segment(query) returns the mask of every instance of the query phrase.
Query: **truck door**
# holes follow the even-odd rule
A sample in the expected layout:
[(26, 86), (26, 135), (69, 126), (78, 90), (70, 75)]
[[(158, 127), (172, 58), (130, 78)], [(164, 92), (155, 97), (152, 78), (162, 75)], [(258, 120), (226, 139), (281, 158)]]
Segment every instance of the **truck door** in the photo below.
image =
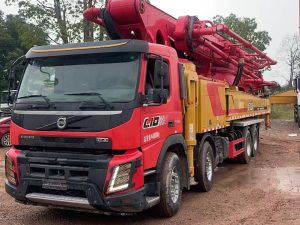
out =
[[(163, 60), (156, 57), (149, 57), (147, 60), (147, 67), (145, 76), (144, 93), (147, 99), (148, 103), (143, 106), (141, 110), (141, 124), (142, 128), (141, 135), (141, 142), (144, 158), (144, 169), (152, 168), (156, 166), (156, 162), (160, 152), (163, 144), (166, 138), (175, 132), (175, 117), (174, 102), (172, 76), (170, 76), (170, 72), (171, 73), (169, 60), (165, 59), (163, 61), (167, 67), (167, 76), (163, 79), (156, 74), (155, 73), (155, 66), (158, 60)], [(158, 103), (156, 98), (157, 96), (157, 92), (163, 88), (164, 90), (164, 94), (168, 96), (166, 96), (166, 102), (162, 103)]]

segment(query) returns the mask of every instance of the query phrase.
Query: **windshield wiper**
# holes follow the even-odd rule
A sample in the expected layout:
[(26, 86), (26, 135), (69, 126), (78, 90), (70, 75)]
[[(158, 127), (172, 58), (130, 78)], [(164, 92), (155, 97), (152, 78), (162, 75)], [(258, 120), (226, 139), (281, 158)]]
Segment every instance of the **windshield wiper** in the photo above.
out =
[(46, 101), (44, 102), (48, 105), (32, 105), (32, 108), (38, 109), (36, 108), (42, 108), (44, 107), (49, 108), (51, 104), (50, 100), (47, 96), (41, 95), (30, 95), (26, 96), (19, 97), (16, 99), (21, 99), (36, 98), (42, 98)]
[[(81, 93), (67, 93), (63, 95), (76, 96), (94, 96), (98, 97), (101, 101), (102, 104), (103, 102), (105, 106), (110, 109), (113, 109), (113, 106), (108, 102), (104, 99), (100, 93), (92, 92), (86, 92)], [(82, 105), (81, 108), (86, 107), (86, 108), (90, 108), (97, 107), (96, 105)]]

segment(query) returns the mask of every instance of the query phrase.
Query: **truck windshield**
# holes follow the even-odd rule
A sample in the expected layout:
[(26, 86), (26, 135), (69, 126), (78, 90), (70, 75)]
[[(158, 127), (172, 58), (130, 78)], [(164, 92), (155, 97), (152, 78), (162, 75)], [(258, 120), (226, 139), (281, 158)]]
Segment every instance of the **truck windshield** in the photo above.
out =
[(107, 53), (103, 54), (81, 55), (58, 57), (40, 58), (36, 58), (30, 61), (26, 70), (19, 90), (18, 99), (31, 100), (39, 99), (32, 96), (44, 96), (52, 102), (81, 102), (86, 101), (95, 102), (99, 102), (99, 97), (95, 94), (84, 94), (87, 93), (96, 93), (100, 95), (105, 102), (118, 103), (133, 101), (135, 99), (139, 74), (139, 53)]

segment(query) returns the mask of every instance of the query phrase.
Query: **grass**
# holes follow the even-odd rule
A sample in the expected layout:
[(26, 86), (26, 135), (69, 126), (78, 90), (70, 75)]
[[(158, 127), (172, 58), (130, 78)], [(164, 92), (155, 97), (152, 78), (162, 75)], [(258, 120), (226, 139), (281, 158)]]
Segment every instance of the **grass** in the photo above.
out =
[(293, 120), (294, 118), (294, 106), (292, 105), (274, 105), (272, 106), (271, 119), (282, 119)]

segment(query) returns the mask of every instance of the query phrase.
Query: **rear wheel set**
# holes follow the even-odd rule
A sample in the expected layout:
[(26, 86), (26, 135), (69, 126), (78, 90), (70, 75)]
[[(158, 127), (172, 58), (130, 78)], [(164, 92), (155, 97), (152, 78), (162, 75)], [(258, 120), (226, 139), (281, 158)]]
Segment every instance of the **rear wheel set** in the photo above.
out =
[(245, 139), (243, 145), (245, 151), (237, 157), (237, 161), (240, 163), (245, 164), (249, 164), (251, 160), (251, 157), (255, 157), (259, 151), (260, 139), (260, 132), (259, 128), (260, 128), (259, 124), (255, 124), (250, 127), (245, 127), (243, 131), (243, 135)]
[[(156, 207), (157, 212), (162, 216), (166, 217), (170, 217), (176, 214), (181, 204), (182, 192), (182, 173), (183, 173), (178, 155), (172, 152), (168, 152), (165, 158), (164, 163), (160, 177), (160, 203)], [(212, 188), (214, 179), (215, 157), (212, 144), (207, 138), (197, 146), (195, 157), (195, 177), (196, 185), (193, 186), (193, 190), (204, 192), (209, 192)], [(245, 164), (248, 164), (252, 158), (259, 152), (259, 125), (254, 125), (251, 127), (247, 127), (241, 132), (245, 138), (243, 144), (245, 151), (237, 157), (238, 162)]]
[(213, 148), (210, 142), (206, 140), (199, 147), (198, 154), (196, 154), (195, 163), (195, 180), (197, 183), (193, 188), (194, 190), (202, 192), (207, 192), (211, 190), (213, 185), (214, 175), (215, 163), (215, 159), (213, 151)]
[(237, 156), (237, 161), (242, 164), (249, 164), (251, 160), (251, 156), (253, 151), (253, 141), (251, 133), (249, 128), (247, 127), (243, 130), (244, 136), (245, 139), (243, 144), (244, 150), (245, 151), (241, 154)]
[(253, 148), (251, 156), (254, 157), (256, 156), (259, 151), (260, 143), (260, 129), (259, 131), (260, 126), (258, 125), (253, 125), (251, 129), (252, 137), (253, 144)]

